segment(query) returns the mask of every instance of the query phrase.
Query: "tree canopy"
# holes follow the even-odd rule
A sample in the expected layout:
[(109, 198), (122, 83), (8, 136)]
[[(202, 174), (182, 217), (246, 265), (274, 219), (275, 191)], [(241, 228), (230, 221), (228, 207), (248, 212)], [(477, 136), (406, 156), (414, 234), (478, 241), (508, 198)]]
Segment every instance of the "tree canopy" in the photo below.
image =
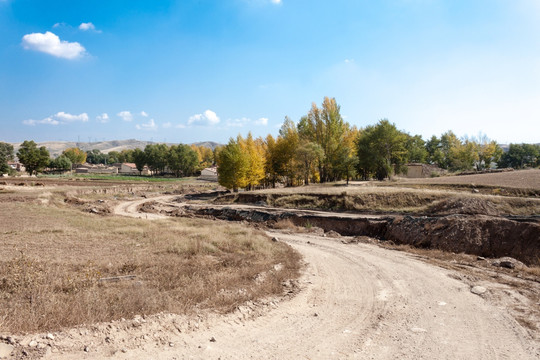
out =
[(43, 146), (38, 148), (36, 143), (33, 141), (29, 141), (25, 140), (21, 145), (17, 153), (18, 160), (25, 166), (27, 172), (31, 175), (35, 173), (40, 172), (49, 164), (49, 158), (50, 156), (48, 150)]

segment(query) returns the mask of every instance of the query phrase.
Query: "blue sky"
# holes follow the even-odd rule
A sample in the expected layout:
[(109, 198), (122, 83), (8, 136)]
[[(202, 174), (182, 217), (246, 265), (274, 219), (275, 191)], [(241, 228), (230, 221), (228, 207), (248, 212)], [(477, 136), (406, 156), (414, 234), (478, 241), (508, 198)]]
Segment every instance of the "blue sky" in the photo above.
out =
[(485, 134), (501, 143), (518, 142), (540, 142), (540, 1), (536, 0), (217, 0), (150, 1), (134, 0), (83, 1), (21, 0), (0, 0), (0, 141), (47, 140), (89, 141), (133, 138), (163, 142), (227, 141), (229, 137), (250, 131), (256, 136), (276, 133), (286, 115), (296, 121), (309, 110), (312, 102), (320, 104), (325, 96), (335, 97), (346, 120), (361, 128), (386, 117), (402, 130), (428, 138), (451, 129), (459, 136)]

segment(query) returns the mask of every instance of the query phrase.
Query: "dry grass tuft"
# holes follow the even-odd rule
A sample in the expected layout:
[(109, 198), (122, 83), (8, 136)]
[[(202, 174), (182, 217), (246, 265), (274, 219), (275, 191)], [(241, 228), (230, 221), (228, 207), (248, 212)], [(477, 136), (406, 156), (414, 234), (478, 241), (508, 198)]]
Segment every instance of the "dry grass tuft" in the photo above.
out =
[[(171, 219), (150, 222), (139, 219), (87, 215), (60, 203), (58, 208), (30, 202), (21, 203), (5, 202), (0, 198), (0, 223), (4, 224), (0, 233), (0, 332), (19, 333), (56, 330), (65, 327), (144, 315), (165, 311), (184, 314), (208, 308), (224, 312), (232, 310), (242, 302), (283, 292), (281, 282), (298, 276), (299, 255), (285, 244), (272, 242), (261, 231), (223, 222), (194, 219)], [(254, 281), (262, 273), (267, 273), (263, 281)], [(275, 264), (282, 264), (281, 271), (273, 271)]]

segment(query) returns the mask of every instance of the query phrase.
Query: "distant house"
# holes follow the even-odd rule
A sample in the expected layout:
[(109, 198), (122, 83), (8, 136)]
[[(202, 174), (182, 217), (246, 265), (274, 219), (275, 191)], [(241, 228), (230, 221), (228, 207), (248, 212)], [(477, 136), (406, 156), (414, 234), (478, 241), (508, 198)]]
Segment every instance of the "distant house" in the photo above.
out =
[(410, 163), (406, 165), (407, 169), (406, 178), (425, 178), (433, 176), (435, 174), (439, 175), (443, 173), (444, 170), (435, 165), (419, 163)]
[(136, 164), (132, 163), (121, 163), (117, 171), (121, 174), (125, 174), (138, 175), (140, 174), (144, 175), (148, 175), (151, 173), (150, 172), (147, 166), (144, 166), (142, 173), (138, 171)]
[(75, 168), (75, 172), (78, 174), (115, 174), (119, 173), (117, 168), (113, 166), (109, 166), (101, 164), (96, 165), (85, 163), (84, 164), (80, 164)]
[(8, 165), (10, 168), (19, 172), (24, 172), (25, 170), (25, 168), (23, 164), (19, 162), (9, 161), (8, 160)]
[(206, 168), (201, 171), (201, 174), (198, 179), (202, 180), (211, 181), (218, 181), (218, 176), (217, 167), (208, 167), (210, 168)]

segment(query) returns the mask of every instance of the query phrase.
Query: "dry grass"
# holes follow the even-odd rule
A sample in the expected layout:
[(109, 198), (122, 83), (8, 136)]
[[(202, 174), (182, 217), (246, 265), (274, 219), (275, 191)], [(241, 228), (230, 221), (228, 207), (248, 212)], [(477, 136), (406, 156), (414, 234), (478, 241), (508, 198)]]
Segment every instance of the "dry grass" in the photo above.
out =
[[(0, 332), (17, 333), (54, 330), (85, 323), (92, 323), (161, 312), (190, 313), (204, 308), (227, 312), (244, 301), (282, 292), (282, 281), (298, 276), (299, 255), (285, 244), (272, 242), (262, 233), (252, 229), (217, 221), (184, 219), (167, 220), (150, 222), (136, 219), (89, 215), (63, 205), (59, 207), (29, 201), (15, 203), (0, 194), (0, 221), (3, 225), (0, 234)], [(114, 282), (100, 279), (133, 274), (136, 279)], [(264, 281), (254, 281), (260, 273), (265, 273)], [(284, 265), (281, 271), (272, 270), (277, 263)]]
[(478, 194), (467, 191), (401, 187), (397, 185), (389, 186), (372, 185), (351, 186), (346, 188), (338, 186), (321, 185), (293, 188), (261, 190), (225, 196), (217, 201), (236, 201), (245, 203), (265, 201), (268, 205), (283, 208), (360, 212), (393, 213), (405, 213), (435, 215), (445, 215), (449, 213), (460, 213), (494, 215), (531, 215), (540, 214), (540, 199), (536, 198), (516, 197)]

